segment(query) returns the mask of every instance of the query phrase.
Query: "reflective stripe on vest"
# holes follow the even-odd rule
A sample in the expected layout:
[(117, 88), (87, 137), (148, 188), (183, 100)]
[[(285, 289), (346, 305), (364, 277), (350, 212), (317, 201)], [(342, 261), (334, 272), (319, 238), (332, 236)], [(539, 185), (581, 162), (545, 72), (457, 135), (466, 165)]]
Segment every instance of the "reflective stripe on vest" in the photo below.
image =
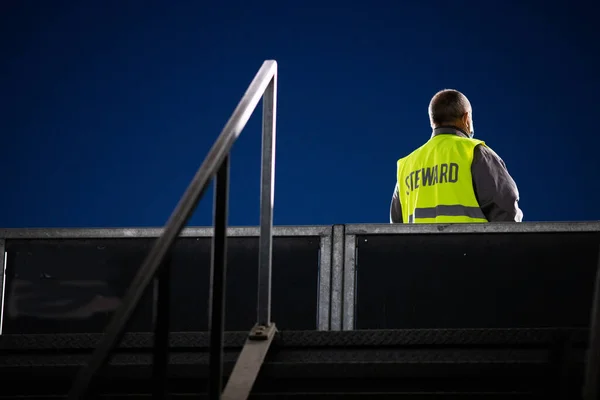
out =
[(464, 217), (476, 219), (485, 219), (485, 216), (479, 207), (470, 207), (459, 205), (440, 205), (435, 207), (421, 208), (416, 208), (413, 214), (409, 215), (408, 220), (409, 223), (414, 223), (415, 218), (418, 219), (430, 219), (440, 217)]
[(461, 223), (488, 222), (478, 204), (473, 187), (471, 169), (474, 148), (478, 145), (485, 145), (484, 142), (451, 134), (441, 134), (433, 137), (426, 143), (408, 156), (398, 161), (397, 178), (404, 223)]

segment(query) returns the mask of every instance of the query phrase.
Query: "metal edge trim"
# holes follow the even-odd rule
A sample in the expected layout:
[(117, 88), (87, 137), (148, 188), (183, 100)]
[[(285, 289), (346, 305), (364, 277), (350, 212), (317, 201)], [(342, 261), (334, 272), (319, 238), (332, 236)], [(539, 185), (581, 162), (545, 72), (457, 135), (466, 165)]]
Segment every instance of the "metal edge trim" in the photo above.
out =
[(331, 294), (330, 330), (334, 331), (338, 331), (342, 329), (343, 297), (343, 275), (344, 251), (345, 229), (344, 225), (334, 225), (333, 228), (332, 249)]
[(318, 310), (317, 325), (317, 330), (326, 331), (330, 329), (331, 286), (332, 237), (333, 233), (331, 227), (329, 234), (321, 237), (320, 241), (319, 266)]
[(355, 318), (354, 319), (355, 307), (356, 267), (356, 236), (347, 234), (345, 236), (344, 265), (343, 300), (343, 330), (354, 330)]
[[(158, 238), (162, 233), (164, 228), (9, 228), (5, 229), (0, 229), (0, 238), (13, 240), (18, 239), (72, 239), (117, 238)], [(273, 236), (322, 236), (328, 234), (331, 228), (330, 226), (273, 226)], [(260, 228), (257, 226), (250, 227), (229, 227), (227, 233), (229, 237), (259, 237)], [(213, 227), (190, 227), (184, 229), (179, 237), (213, 237)]]
[(474, 224), (350, 224), (346, 225), (346, 234), (365, 235), (387, 235), (410, 234), (459, 234), (488, 233), (546, 233), (593, 232), (600, 232), (600, 221), (590, 221), (588, 222), (537, 222), (515, 223), (496, 223)]

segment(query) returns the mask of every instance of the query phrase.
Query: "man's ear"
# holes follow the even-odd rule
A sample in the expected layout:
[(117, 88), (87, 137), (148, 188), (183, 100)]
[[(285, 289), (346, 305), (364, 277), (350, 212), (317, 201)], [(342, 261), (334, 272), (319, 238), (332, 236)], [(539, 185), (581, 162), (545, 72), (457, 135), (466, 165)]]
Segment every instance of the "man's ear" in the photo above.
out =
[(462, 117), (461, 119), (464, 126), (468, 126), (470, 121), (470, 114), (469, 112), (465, 112)]

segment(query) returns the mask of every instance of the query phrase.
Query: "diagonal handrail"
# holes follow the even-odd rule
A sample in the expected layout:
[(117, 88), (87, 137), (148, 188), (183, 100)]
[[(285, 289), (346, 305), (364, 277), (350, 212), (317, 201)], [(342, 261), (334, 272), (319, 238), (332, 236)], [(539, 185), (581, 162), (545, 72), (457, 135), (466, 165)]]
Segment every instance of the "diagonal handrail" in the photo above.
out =
[[(245, 126), (261, 98), (264, 94), (262, 171), (261, 175), (261, 218), (259, 260), (259, 301), (257, 319), (259, 323), (270, 323), (270, 309), (271, 264), (274, 168), (275, 121), (277, 75), (277, 63), (273, 60), (268, 60), (263, 63), (228, 121), (178, 203), (167, 222), (161, 235), (156, 241), (138, 271), (125, 295), (122, 303), (111, 319), (100, 342), (88, 362), (79, 372), (69, 394), (69, 399), (79, 399), (86, 395), (94, 376), (106, 363), (111, 352), (122, 337), (127, 323), (131, 317), (145, 291), (162, 266), (167, 255), (184, 226), (188, 221), (209, 184), (219, 170), (225, 178), (221, 181), (228, 185), (228, 158), (231, 148)], [(216, 231), (221, 225), (226, 225), (226, 211), (221, 216), (224, 220), (218, 225), (215, 217), (215, 234), (213, 238), (213, 262), (224, 261), (224, 257), (215, 256), (215, 247), (223, 254), (225, 237), (219, 238)], [(211, 336), (220, 331), (222, 352), (222, 327), (211, 327)], [(215, 246), (217, 240), (222, 240), (221, 246)], [(212, 292), (213, 297), (224, 294)], [(224, 313), (221, 303), (219, 313)], [(226, 236), (225, 228), (222, 235)]]

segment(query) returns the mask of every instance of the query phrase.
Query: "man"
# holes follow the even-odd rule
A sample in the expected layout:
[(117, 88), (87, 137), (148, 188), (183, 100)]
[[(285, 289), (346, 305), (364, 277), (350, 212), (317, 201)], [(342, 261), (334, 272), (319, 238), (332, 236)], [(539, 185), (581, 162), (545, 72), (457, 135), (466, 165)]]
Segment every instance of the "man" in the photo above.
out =
[(518, 205), (519, 193), (516, 184), (509, 174), (502, 159), (481, 141), (472, 138), (474, 134), (472, 108), (468, 98), (458, 91), (447, 89), (436, 93), (429, 104), (429, 116), (433, 132), (431, 138), (422, 146), (397, 162), (397, 180), (390, 209), (390, 223), (473, 223), (496, 222), (521, 222), (523, 214)]

